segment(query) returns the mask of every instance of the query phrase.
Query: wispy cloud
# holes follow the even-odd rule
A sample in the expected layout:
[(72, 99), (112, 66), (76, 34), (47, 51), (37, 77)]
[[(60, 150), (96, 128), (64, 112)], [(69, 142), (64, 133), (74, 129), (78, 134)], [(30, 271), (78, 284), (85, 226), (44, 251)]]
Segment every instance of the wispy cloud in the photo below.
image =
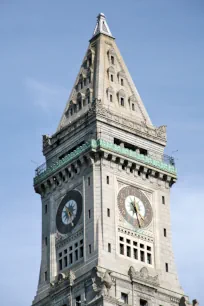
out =
[(25, 80), (25, 84), (26, 88), (30, 95), (30, 99), (31, 99), (33, 104), (41, 108), (43, 111), (48, 112), (52, 111), (57, 108), (59, 108), (59, 104), (65, 105), (66, 102), (68, 98), (69, 91), (63, 87), (45, 82), (41, 82), (33, 78), (27, 77)]

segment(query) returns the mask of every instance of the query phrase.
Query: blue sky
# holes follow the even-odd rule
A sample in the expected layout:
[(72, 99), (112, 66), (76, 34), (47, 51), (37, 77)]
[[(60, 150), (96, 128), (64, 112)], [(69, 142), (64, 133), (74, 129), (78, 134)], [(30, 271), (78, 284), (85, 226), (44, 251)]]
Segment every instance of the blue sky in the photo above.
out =
[(40, 261), (41, 231), (41, 205), (39, 195), (34, 193), (32, 182), (35, 167), (43, 162), (41, 138), (41, 134), (52, 134), (56, 129), (94, 28), (97, 14), (101, 12), (105, 13), (108, 23), (154, 125), (167, 125), (168, 139), (166, 153), (170, 155), (173, 151), (178, 150), (175, 154), (178, 172), (178, 183), (172, 187), (171, 208), (173, 243), (177, 267), (182, 286), (191, 299), (198, 297), (200, 305), (204, 304), (204, 245), (203, 232), (204, 216), (203, 141), (204, 125), (203, 121), (204, 113), (203, 101), (204, 97), (204, 0), (147, 0), (109, 1), (105, 0), (98, 2), (92, 0), (86, 1), (6, 1), (0, 0), (0, 62), (1, 148), (0, 152), (1, 164), (0, 192), (1, 197), (0, 214), (0, 236), (1, 242), (0, 265), (1, 269), (0, 290), (1, 306), (25, 306), (30, 305), (36, 291)]

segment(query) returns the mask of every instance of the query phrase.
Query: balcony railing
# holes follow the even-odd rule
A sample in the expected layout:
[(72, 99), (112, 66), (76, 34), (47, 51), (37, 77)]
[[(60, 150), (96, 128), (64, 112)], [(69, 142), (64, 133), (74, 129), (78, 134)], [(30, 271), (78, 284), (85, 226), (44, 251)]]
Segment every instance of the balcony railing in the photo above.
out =
[(141, 154), (129, 149), (122, 148), (118, 145), (108, 142), (102, 139), (93, 139), (80, 146), (70, 153), (68, 154), (60, 160), (47, 167), (46, 163), (44, 163), (35, 170), (36, 177), (35, 175), (34, 184), (40, 181), (55, 171), (82, 154), (88, 150), (93, 150), (102, 149), (128, 157), (132, 159), (168, 172), (176, 175), (176, 171), (174, 158), (167, 155), (161, 155), (153, 154), (145, 155)]

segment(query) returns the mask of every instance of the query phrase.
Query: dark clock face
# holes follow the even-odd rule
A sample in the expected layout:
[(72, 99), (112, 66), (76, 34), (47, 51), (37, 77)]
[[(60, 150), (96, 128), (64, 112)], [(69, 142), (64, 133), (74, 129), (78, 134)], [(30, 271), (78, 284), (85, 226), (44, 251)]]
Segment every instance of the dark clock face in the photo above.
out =
[(141, 191), (137, 188), (130, 186), (126, 186), (128, 187), (124, 187), (119, 191), (118, 196), (118, 205), (120, 212), (126, 221), (136, 228), (143, 228), (148, 226), (152, 220), (152, 216), (153, 214), (151, 206), (148, 199), (147, 198), (142, 191)]
[(78, 221), (81, 215), (82, 209), (82, 198), (81, 194), (77, 191), (76, 190), (72, 190), (63, 198), (58, 208), (57, 214), (56, 217), (56, 224), (57, 228), (60, 233), (65, 234), (69, 232), (74, 228)]

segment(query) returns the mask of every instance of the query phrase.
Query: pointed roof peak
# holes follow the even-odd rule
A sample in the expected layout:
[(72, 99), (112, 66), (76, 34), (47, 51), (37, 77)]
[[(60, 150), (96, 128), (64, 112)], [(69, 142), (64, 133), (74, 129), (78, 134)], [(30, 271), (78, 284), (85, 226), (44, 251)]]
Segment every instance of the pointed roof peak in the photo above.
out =
[(94, 30), (93, 35), (92, 37), (96, 36), (96, 35), (101, 33), (109, 36), (113, 37), (108, 25), (106, 19), (105, 15), (102, 13), (100, 13), (97, 17), (97, 22)]

